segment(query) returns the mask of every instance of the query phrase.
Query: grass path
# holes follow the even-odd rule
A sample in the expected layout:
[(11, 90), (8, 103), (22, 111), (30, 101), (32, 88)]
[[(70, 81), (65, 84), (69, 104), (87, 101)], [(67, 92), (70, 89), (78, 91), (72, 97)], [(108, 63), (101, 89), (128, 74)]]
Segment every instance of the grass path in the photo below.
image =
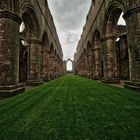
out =
[(36, 87), (31, 90), (11, 98), (0, 101), (0, 140), (140, 140), (140, 94), (137, 92), (125, 89), (114, 87), (103, 83), (99, 83), (95, 81), (86, 78), (82, 78), (78, 76), (71, 75), (67, 75), (38, 87)]

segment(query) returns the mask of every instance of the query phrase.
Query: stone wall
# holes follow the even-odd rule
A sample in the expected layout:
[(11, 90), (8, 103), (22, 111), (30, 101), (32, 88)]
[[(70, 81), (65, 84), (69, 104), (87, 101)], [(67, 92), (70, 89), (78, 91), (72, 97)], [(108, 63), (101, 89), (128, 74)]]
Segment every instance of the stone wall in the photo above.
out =
[(17, 93), (24, 90), (24, 85), (38, 85), (43, 83), (43, 81), (47, 81), (58, 77), (62, 75), (64, 71), (63, 68), (63, 54), (62, 50), (56, 30), (52, 15), (49, 9), (47, 0), (1, 0), (0, 3), (0, 95), (2, 94), (8, 95), (12, 95), (12, 92)]
[[(119, 82), (119, 80), (125, 79), (129, 81), (125, 86), (135, 88), (135, 85), (139, 85), (140, 79), (140, 72), (139, 74), (140, 66), (140, 29), (139, 31), (140, 25), (140, 4), (139, 0), (133, 2), (130, 0), (95, 0), (95, 2), (92, 2), (91, 7), (87, 16), (87, 20), (85, 25), (83, 29), (83, 32), (80, 39), (78, 44), (74, 62), (75, 72), (77, 74), (95, 79), (100, 79), (105, 82)], [(118, 61), (121, 60), (117, 58), (117, 44), (116, 42), (117, 38), (122, 38), (120, 37), (126, 34), (126, 43), (121, 43), (121, 51), (124, 51), (120, 54), (127, 54), (126, 59), (122, 62)], [(122, 30), (124, 28), (117, 25), (117, 22), (122, 12), (125, 14), (123, 16), (126, 22), (126, 29)], [(121, 66), (123, 62), (123, 68), (120, 69), (122, 71), (120, 77), (119, 74), (118, 65)], [(90, 55), (88, 48), (90, 43)], [(122, 49), (126, 47), (127, 43), (127, 49)], [(128, 83), (132, 83), (129, 86)], [(119, 56), (122, 57), (124, 56)]]

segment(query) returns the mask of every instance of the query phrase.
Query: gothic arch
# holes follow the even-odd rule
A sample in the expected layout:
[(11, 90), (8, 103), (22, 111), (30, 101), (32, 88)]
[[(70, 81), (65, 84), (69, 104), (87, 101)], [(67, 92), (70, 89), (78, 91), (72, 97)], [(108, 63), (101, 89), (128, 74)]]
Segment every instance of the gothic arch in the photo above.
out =
[(66, 64), (69, 60), (70, 61), (73, 63), (73, 62), (70, 58), (66, 60)]
[(32, 36), (38, 38), (39, 38), (40, 30), (39, 24), (37, 18), (35, 11), (32, 5), (25, 3), (22, 8), (21, 12), (21, 16), (26, 28), (26, 30), (24, 31), (31, 33)]
[[(65, 64), (65, 71), (68, 72), (73, 72), (73, 62), (69, 57), (65, 62), (64, 60)], [(72, 70), (68, 70), (67, 68), (68, 64), (67, 66), (68, 62), (71, 62)]]
[(105, 36), (109, 33), (113, 33), (113, 29), (115, 28), (114, 25), (116, 25), (119, 18), (122, 12), (125, 13), (127, 9), (127, 8), (122, 0), (112, 0), (109, 4), (106, 10), (104, 20), (103, 29), (103, 33)]
[(47, 47), (49, 50), (49, 39), (47, 34), (46, 31), (44, 31), (42, 37), (42, 47)]
[[(124, 70), (125, 69), (128, 69), (128, 71), (122, 72), (124, 73), (128, 73), (127, 79), (128, 81), (129, 74), (129, 64), (128, 53), (127, 53), (129, 49), (126, 42), (124, 46), (124, 41), (121, 42), (121, 43), (123, 42), (123, 45), (118, 47), (118, 43), (116, 41), (118, 34), (121, 34), (120, 27), (122, 28), (122, 26), (118, 26), (117, 23), (123, 11), (123, 13), (125, 13), (127, 8), (121, 0), (117, 1), (115, 0), (110, 2), (107, 9), (106, 10), (104, 24), (104, 37), (105, 35), (104, 42), (104, 49), (106, 50), (105, 57), (106, 68), (105, 72), (106, 72), (105, 76), (108, 77), (109, 81), (115, 81), (115, 83), (118, 79), (120, 80), (119, 72), (118, 71), (119, 67), (118, 66), (120, 62), (121, 61), (119, 57), (125, 53), (126, 54), (127, 54), (126, 58), (128, 59), (126, 63), (128, 63), (126, 67), (122, 66)], [(118, 52), (120, 53), (117, 54), (117, 47), (121, 50), (120, 52), (119, 50)], [(122, 53), (121, 51), (122, 51), (127, 51), (123, 53)], [(124, 49), (124, 50), (122, 49), (123, 47)], [(127, 34), (126, 37), (127, 39)], [(119, 56), (118, 58), (116, 57)]]
[(92, 37), (93, 43), (93, 47), (94, 51), (96, 49), (101, 49), (102, 48), (101, 39), (102, 38), (101, 35), (100, 31), (97, 29), (96, 29), (93, 34), (93, 39)]

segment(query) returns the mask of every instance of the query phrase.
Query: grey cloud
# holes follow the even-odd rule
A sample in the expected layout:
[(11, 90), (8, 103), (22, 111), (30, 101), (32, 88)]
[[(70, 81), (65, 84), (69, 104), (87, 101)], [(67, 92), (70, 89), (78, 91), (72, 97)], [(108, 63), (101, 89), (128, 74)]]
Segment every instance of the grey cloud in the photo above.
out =
[(57, 30), (60, 40), (63, 50), (64, 55), (64, 59), (71, 58), (73, 58), (74, 53), (76, 49), (76, 46), (80, 37), (82, 30), (83, 27), (85, 23), (86, 16), (90, 7), (91, 1), (92, 0), (48, 0), (49, 4), (54, 20)]

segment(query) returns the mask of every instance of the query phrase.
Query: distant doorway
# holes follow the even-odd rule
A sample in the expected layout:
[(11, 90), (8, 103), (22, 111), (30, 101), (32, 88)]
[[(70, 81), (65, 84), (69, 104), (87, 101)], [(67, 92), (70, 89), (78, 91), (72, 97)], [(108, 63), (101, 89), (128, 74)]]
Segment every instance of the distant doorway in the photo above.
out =
[(65, 69), (66, 73), (73, 73), (73, 61), (71, 59), (67, 59), (69, 60), (65, 61)]

